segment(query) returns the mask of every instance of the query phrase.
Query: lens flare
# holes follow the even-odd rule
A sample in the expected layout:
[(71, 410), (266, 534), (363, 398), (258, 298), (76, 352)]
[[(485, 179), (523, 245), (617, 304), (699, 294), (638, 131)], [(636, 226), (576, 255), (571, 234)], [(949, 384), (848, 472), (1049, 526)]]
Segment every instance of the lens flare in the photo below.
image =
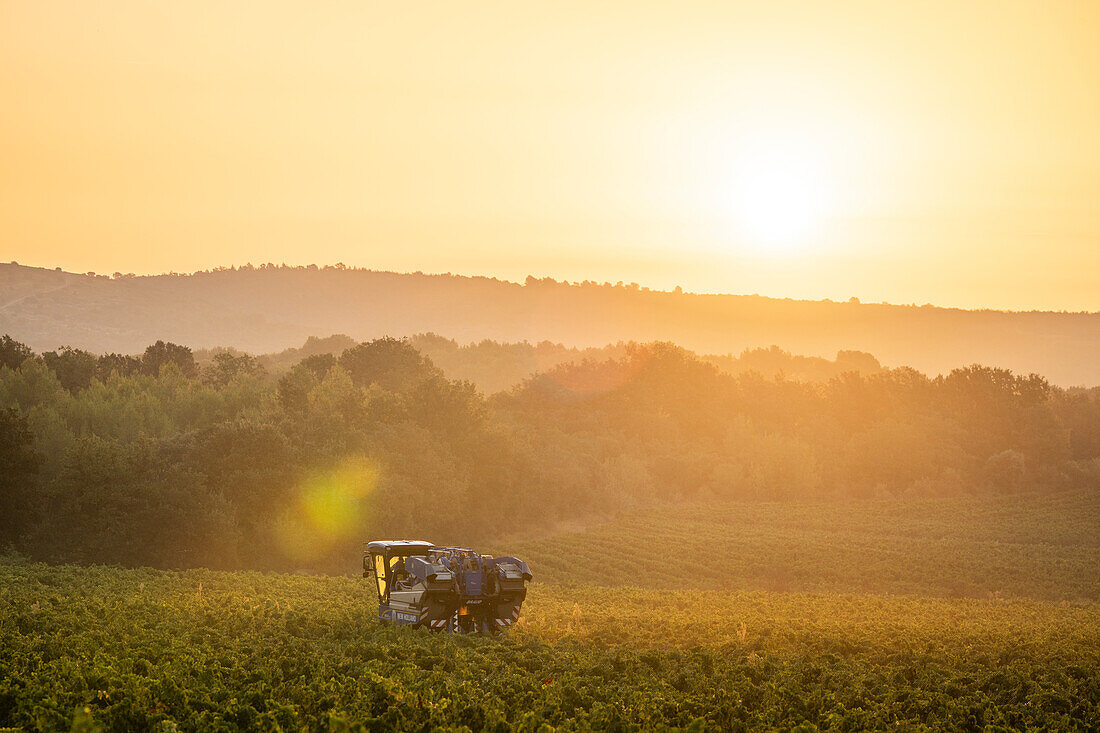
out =
[(276, 524), (276, 538), (281, 551), (290, 559), (300, 563), (324, 557), (337, 543), (355, 536), (366, 518), (366, 500), (377, 486), (380, 470), (374, 461), (360, 457), (347, 460), (335, 468), (313, 474), (299, 488), (293, 503)]

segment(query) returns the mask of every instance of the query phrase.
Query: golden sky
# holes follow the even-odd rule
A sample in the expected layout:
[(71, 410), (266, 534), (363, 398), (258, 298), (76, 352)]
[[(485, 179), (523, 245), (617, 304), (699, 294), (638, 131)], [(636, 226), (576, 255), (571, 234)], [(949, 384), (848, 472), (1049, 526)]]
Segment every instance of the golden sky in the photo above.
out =
[(1026, 309), (1100, 310), (1100, 1), (1076, 2), (503, 2), (56, 2), (0, 0), (0, 260), (109, 273), (183, 271), (247, 262), (336, 263), (395, 270), (622, 281), (698, 291)]

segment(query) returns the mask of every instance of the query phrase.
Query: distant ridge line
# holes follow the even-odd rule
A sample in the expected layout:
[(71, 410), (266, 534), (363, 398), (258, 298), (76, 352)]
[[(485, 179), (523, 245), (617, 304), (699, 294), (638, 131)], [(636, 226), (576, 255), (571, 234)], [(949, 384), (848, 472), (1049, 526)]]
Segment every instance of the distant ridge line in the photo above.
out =
[(793, 353), (832, 358), (840, 349), (871, 352), (887, 366), (908, 365), (932, 375), (975, 362), (1023, 373), (1038, 372), (1060, 386), (1100, 385), (1100, 313), (1082, 312), (975, 310), (938, 306), (785, 299), (759, 295), (694, 293), (654, 290), (633, 284), (573, 283), (529, 277), (523, 284), (484, 276), (388, 272), (336, 266), (268, 266), (213, 269), (194, 273), (110, 277), (0, 263), (0, 330), (42, 351), (66, 344), (95, 351), (132, 353), (161, 338), (196, 347), (232, 346), (254, 353), (269, 353), (300, 345), (310, 335), (343, 332), (356, 339), (435, 333), (460, 341), (550, 341), (576, 347), (600, 346), (621, 341), (672, 341), (698, 353), (726, 354), (775, 344)]
[(773, 301), (804, 303), (821, 303), (908, 308), (930, 308), (963, 312), (1021, 314), (1028, 313), (1090, 315), (1100, 315), (1100, 311), (996, 308), (992, 307), (975, 308), (929, 303), (899, 303), (884, 301), (864, 301), (855, 296), (846, 300), (820, 299), (750, 293), (696, 291), (683, 289), (666, 290), (633, 283), (586, 280), (560, 280), (547, 276), (539, 278), (529, 274), (524, 282), (496, 276), (443, 272), (405, 271), (388, 270), (338, 264), (330, 265), (296, 265), (265, 263), (257, 266), (250, 263), (184, 272), (145, 273), (141, 274), (116, 272), (109, 275), (92, 271), (81, 273), (55, 268), (9, 263), (0, 263), (0, 268), (12, 266), (57, 273), (76, 278), (139, 279), (203, 276), (232, 272), (245, 272), (279, 270), (292, 271), (331, 271), (379, 275), (412, 276), (431, 278), (483, 281), (518, 287), (546, 286), (616, 288), (650, 293), (710, 298), (719, 297), (758, 298)]

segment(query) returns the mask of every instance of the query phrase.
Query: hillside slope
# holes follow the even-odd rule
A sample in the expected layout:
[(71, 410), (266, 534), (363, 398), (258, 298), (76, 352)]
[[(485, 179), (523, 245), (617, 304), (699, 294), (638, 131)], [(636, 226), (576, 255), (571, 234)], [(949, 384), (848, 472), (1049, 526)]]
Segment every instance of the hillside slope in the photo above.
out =
[(600, 346), (621, 341), (671, 340), (700, 353), (723, 354), (774, 344), (796, 353), (831, 357), (844, 348), (870, 352), (888, 366), (906, 365), (934, 374), (975, 362), (1042, 374), (1061, 386), (1100, 384), (1100, 314), (972, 311), (945, 308), (777, 299), (750, 295), (709, 295), (650, 291), (633, 286), (577, 285), (530, 279), (523, 285), (480, 277), (389, 273), (337, 268), (264, 267), (173, 275), (110, 278), (5, 264), (0, 266), (0, 329), (42, 351), (66, 344), (96, 351), (136, 352), (160, 338), (196, 347), (233, 346), (254, 353), (274, 352), (300, 344), (308, 337), (344, 332), (355, 339), (433, 332), (464, 342), (490, 339), (506, 342), (547, 340), (573, 346)]
[(519, 538), (501, 543), (500, 550), (525, 558), (539, 578), (548, 582), (695, 590), (743, 591), (748, 590), (847, 593), (882, 593), (945, 597), (1028, 597), (1054, 601), (1100, 601), (1100, 497), (1090, 490), (1048, 494), (850, 502), (704, 503), (650, 507), (587, 529), (528, 540)]

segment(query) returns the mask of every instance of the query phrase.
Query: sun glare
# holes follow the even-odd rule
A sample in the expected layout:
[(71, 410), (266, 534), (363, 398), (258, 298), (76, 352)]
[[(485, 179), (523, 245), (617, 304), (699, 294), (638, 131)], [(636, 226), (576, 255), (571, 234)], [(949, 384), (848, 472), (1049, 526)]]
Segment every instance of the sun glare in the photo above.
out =
[(813, 150), (789, 141), (778, 140), (751, 147), (738, 163), (730, 205), (741, 241), (753, 248), (775, 253), (802, 251), (811, 246), (818, 240), (828, 205), (828, 188), (822, 164)]

